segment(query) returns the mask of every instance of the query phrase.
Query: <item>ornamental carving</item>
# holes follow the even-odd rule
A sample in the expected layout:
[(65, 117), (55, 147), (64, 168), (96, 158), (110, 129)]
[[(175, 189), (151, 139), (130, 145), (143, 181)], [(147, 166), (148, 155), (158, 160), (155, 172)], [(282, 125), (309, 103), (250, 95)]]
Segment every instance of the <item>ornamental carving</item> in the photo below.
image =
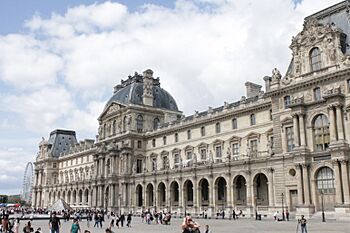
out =
[(292, 68), (290, 74), (293, 77), (301, 75), (312, 71), (310, 61), (310, 52), (313, 48), (317, 47), (320, 52), (322, 67), (327, 67), (341, 63), (343, 59), (344, 55), (341, 49), (341, 42), (344, 36), (342, 30), (330, 24), (322, 24), (317, 21), (317, 19), (311, 17), (305, 21), (303, 30), (296, 36), (292, 38), (292, 42), (290, 46), (292, 53), (293, 57), (291, 66)]

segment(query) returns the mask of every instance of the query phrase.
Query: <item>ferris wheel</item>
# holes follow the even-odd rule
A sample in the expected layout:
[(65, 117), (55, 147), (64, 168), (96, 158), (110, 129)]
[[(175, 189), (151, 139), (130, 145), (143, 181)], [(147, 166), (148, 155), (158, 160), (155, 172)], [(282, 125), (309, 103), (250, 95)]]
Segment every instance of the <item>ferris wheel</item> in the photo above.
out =
[(31, 203), (32, 192), (33, 178), (33, 163), (29, 162), (30, 163), (27, 163), (24, 174), (23, 182), (22, 199), (23, 200), (27, 203)]

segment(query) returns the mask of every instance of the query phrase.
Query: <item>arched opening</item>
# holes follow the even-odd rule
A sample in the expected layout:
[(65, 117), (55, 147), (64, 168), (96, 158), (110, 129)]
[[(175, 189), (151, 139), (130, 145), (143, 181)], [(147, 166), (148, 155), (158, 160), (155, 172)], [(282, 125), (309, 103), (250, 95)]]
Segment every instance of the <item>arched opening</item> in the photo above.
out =
[(71, 193), (70, 189), (67, 193), (67, 199), (66, 197), (67, 203), (71, 204)]
[(170, 201), (171, 201), (170, 205), (173, 206), (178, 206), (179, 202), (179, 186), (177, 182), (175, 181), (173, 181), (170, 186), (171, 192), (171, 197)]
[(61, 195), (61, 194), (60, 190), (57, 195), (57, 199), (60, 199)]
[(159, 206), (165, 207), (166, 203), (166, 188), (164, 183), (162, 181), (158, 186), (158, 193), (159, 201), (158, 199)]
[(220, 177), (215, 181), (215, 185), (216, 201), (217, 205), (220, 206), (224, 207), (226, 205), (227, 197), (227, 184), (226, 180), (222, 177)]
[(67, 202), (66, 196), (66, 192), (64, 190), (62, 193), (62, 196), (61, 196), (63, 200)]
[(199, 183), (199, 187), (200, 201), (200, 206), (209, 206), (209, 183), (207, 179), (201, 179)]
[(52, 203), (52, 196), (51, 191), (48, 196), (48, 202), (50, 206)]
[(154, 206), (154, 188), (152, 184), (148, 184), (147, 187), (146, 192), (147, 190), (147, 201), (146, 203), (148, 207), (150, 207)]
[(82, 204), (83, 200), (83, 191), (81, 190), (80, 189), (78, 194), (79, 198), (79, 204)]
[(143, 205), (143, 189), (142, 185), (138, 184), (140, 185), (137, 185), (136, 190), (136, 202), (138, 207), (142, 207)]
[(313, 123), (313, 130), (315, 145), (315, 150), (318, 151), (323, 151), (329, 148), (330, 140), (329, 123), (328, 119), (325, 115), (321, 114), (315, 117)]
[(245, 206), (247, 204), (246, 199), (247, 201), (246, 186), (246, 179), (241, 175), (240, 175), (236, 177), (234, 181), (234, 201), (235, 205), (241, 206)]
[(53, 198), (52, 202), (54, 203), (56, 200), (56, 192), (53, 192)]
[(88, 205), (89, 201), (89, 191), (87, 188), (84, 193), (84, 201), (85, 205)]
[(268, 180), (266, 176), (264, 174), (260, 173), (256, 175), (254, 179), (254, 192), (255, 202), (257, 206), (268, 206), (269, 202), (268, 197)]
[(322, 68), (321, 55), (319, 48), (316, 47), (314, 48), (310, 51), (310, 59), (311, 71), (316, 71), (321, 69)]
[(72, 202), (73, 204), (77, 204), (76, 203), (77, 199), (76, 201), (77, 194), (76, 190), (73, 191)]
[(193, 206), (193, 185), (192, 181), (188, 180), (184, 183), (185, 193), (185, 203), (183, 203), (187, 206)]
[(317, 209), (320, 211), (322, 207), (322, 200), (323, 202), (324, 210), (329, 211), (334, 211), (335, 203), (336, 205), (335, 196), (336, 193), (335, 188), (335, 182), (334, 173), (332, 169), (328, 167), (321, 167), (316, 173), (316, 180), (317, 202)]

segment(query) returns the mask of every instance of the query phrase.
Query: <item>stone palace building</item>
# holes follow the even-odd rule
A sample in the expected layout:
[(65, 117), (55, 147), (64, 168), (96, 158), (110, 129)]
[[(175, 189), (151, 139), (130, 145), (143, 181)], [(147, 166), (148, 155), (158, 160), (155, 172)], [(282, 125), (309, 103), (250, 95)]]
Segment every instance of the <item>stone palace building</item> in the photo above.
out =
[(57, 130), (51, 132), (49, 139), (41, 141), (35, 164), (35, 177), (32, 202), (33, 207), (47, 207), (61, 197), (72, 206), (78, 208), (88, 207), (135, 213), (146, 209), (170, 211), (179, 215), (186, 213), (197, 215), (204, 212), (211, 216), (223, 210), (227, 212), (242, 210), (244, 214), (253, 216), (256, 212), (269, 216), (275, 211), (285, 208), (307, 216), (319, 215), (322, 207), (337, 219), (350, 217), (349, 173), (350, 105), (350, 18), (348, 1), (344, 1), (305, 18), (303, 30), (294, 37), (291, 42), (292, 58), (288, 69), (283, 76), (277, 69), (273, 69), (271, 76), (264, 76), (265, 92), (261, 90), (262, 86), (246, 81), (246, 95), (236, 102), (230, 103), (188, 116), (184, 116), (178, 108), (175, 100), (168, 92), (161, 88), (159, 78), (153, 78), (153, 70), (145, 70), (142, 75), (137, 73), (114, 87), (114, 92), (98, 119), (99, 127), (96, 140), (77, 141), (75, 131)]

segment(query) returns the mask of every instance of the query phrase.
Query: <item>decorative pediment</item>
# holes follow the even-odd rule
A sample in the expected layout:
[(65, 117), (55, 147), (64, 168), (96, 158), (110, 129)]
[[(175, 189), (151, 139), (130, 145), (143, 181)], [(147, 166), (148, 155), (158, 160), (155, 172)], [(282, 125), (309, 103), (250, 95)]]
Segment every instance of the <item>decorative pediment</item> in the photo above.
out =
[(291, 124), (293, 123), (293, 119), (290, 117), (285, 117), (282, 121), (281, 119), (281, 123), (282, 125)]
[(185, 147), (184, 150), (186, 151), (190, 151), (194, 149), (194, 147), (189, 145)]
[(162, 156), (166, 155), (170, 154), (168, 153), (170, 152), (164, 150), (160, 153)]
[(182, 151), (178, 148), (174, 148), (172, 151), (172, 153), (180, 153)]
[(240, 142), (241, 141), (241, 137), (235, 136), (235, 135), (230, 138), (229, 139), (230, 142)]
[(293, 53), (293, 57), (288, 75), (292, 77), (307, 73), (312, 71), (310, 61), (310, 56), (311, 52), (314, 48), (318, 48), (321, 58), (321, 66), (322, 68), (334, 65), (341, 63), (344, 58), (344, 44), (346, 36), (341, 29), (337, 28), (334, 24), (325, 24), (319, 23), (316, 18), (310, 17), (305, 21), (303, 30), (294, 37), (292, 38), (292, 42), (290, 48)]
[(264, 133), (268, 136), (269, 136), (273, 134), (273, 128), (271, 128)]
[(250, 132), (252, 133), (249, 133), (246, 137), (250, 139), (251, 138), (258, 138), (259, 139), (260, 138), (260, 134), (255, 132)]
[(220, 144), (224, 144), (224, 141), (220, 139), (218, 139), (212, 142), (214, 143), (211, 144), (215, 145)]
[(196, 146), (199, 148), (201, 148), (206, 147), (206, 149), (209, 145), (209, 144), (202, 142)]
[(126, 107), (126, 106), (119, 103), (113, 102), (111, 103), (107, 106), (106, 107), (101, 114), (98, 119), (100, 120), (101, 119), (105, 116), (107, 116), (115, 113)]

